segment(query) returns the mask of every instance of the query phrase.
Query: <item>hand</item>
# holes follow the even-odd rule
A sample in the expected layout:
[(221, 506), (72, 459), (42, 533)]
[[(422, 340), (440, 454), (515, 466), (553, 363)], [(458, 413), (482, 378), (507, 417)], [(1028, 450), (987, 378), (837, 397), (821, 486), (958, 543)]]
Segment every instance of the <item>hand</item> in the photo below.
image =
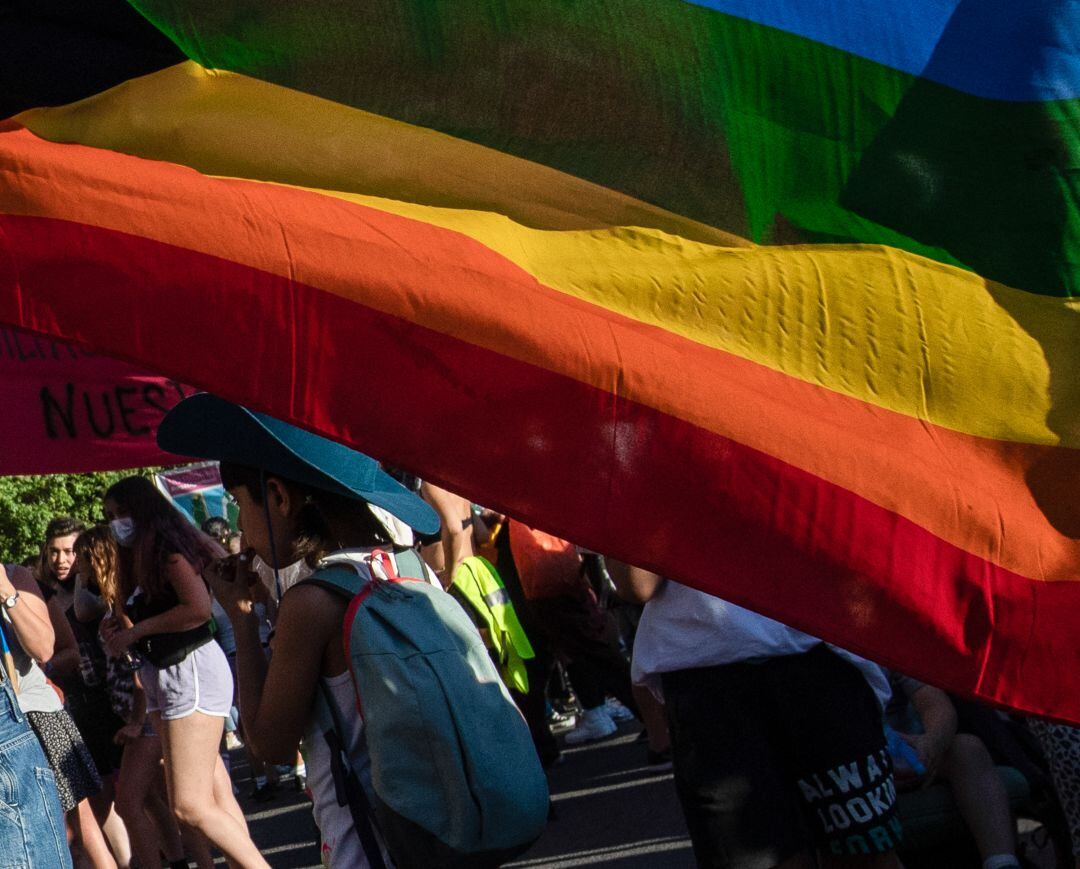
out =
[(926, 771), (920, 781), (920, 787), (925, 789), (931, 785), (936, 777), (940, 763), (948, 746), (941, 744), (941, 740), (930, 734), (900, 734), (902, 738), (914, 749)]
[[(121, 628), (117, 627), (109, 630), (105, 640), (105, 648), (108, 654), (115, 658), (119, 658), (140, 638), (137, 628)], [(105, 630), (103, 625), (102, 632), (104, 637)]]
[(232, 555), (214, 562), (206, 571), (205, 576), (210, 582), (213, 594), (231, 618), (237, 615), (247, 615), (251, 613), (253, 600), (252, 590), (256, 583), (262, 585), (259, 576), (250, 568), (253, 551), (249, 550), (238, 555)]
[(136, 723), (128, 723), (117, 731), (113, 738), (114, 744), (123, 745), (136, 740), (141, 737), (143, 725), (140, 721)]
[(272, 605), (273, 601), (270, 591), (267, 585), (258, 574), (255, 574), (257, 579), (248, 586), (249, 593), (253, 602), (269, 607)]
[(124, 627), (115, 615), (107, 615), (101, 621), (99, 625), (99, 635), (104, 645), (110, 637), (114, 635)]

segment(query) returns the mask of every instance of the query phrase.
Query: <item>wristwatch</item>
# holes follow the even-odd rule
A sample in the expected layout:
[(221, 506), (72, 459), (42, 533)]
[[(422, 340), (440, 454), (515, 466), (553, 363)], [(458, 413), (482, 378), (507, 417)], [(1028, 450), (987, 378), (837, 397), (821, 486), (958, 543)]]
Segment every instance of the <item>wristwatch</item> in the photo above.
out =
[(18, 591), (15, 591), (12, 595), (3, 600), (3, 605), (5, 609), (10, 610), (18, 603), (19, 597)]

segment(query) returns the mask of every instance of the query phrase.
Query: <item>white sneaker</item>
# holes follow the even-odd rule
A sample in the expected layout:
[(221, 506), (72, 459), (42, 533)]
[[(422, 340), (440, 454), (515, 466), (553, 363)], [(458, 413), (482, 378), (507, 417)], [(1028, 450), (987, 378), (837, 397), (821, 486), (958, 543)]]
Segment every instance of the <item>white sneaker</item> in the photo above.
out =
[(628, 721), (634, 719), (634, 713), (618, 700), (612, 697), (608, 697), (605, 702), (604, 709), (612, 720), (617, 722), (622, 721)]
[(577, 726), (565, 734), (564, 738), (567, 745), (574, 745), (605, 738), (616, 733), (618, 728), (603, 705), (585, 710), (579, 718)]
[(561, 713), (553, 712), (547, 719), (548, 725), (553, 734), (557, 735), (573, 729), (577, 723), (577, 716), (571, 713)]

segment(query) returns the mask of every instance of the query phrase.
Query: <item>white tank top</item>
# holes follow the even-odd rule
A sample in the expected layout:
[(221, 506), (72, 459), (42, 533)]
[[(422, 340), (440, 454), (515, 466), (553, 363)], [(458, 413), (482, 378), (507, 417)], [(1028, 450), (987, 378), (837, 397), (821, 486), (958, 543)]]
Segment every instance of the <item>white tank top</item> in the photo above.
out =
[[(308, 777), (307, 781), (313, 797), (313, 813), (322, 838), (322, 862), (331, 869), (362, 868), (370, 866), (348, 806), (339, 806), (331, 766), (331, 751), (313, 715), (305, 732), (303, 748)], [(347, 732), (339, 734), (352, 761), (354, 770), (365, 780), (368, 776), (369, 757), (363, 744), (363, 723), (357, 710), (355, 693), (350, 674), (348, 670), (337, 676), (319, 679), (336, 707), (337, 717)], [(389, 856), (376, 829), (385, 864), (391, 865)]]

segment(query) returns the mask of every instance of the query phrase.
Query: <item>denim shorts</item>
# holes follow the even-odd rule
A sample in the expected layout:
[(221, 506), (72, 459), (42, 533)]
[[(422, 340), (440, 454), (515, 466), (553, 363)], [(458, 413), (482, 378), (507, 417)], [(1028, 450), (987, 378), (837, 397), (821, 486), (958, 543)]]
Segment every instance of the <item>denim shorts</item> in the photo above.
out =
[(145, 662), (139, 673), (146, 695), (148, 713), (159, 712), (163, 720), (175, 720), (199, 712), (206, 715), (225, 718), (229, 716), (233, 698), (233, 677), (225, 654), (216, 642), (208, 642), (192, 651), (179, 663), (161, 669)]
[(31, 730), (25, 715), (20, 711), (8, 681), (4, 680), (0, 687), (0, 869), (47, 869), (51, 867), (72, 867), (54, 775), (35, 733)]

